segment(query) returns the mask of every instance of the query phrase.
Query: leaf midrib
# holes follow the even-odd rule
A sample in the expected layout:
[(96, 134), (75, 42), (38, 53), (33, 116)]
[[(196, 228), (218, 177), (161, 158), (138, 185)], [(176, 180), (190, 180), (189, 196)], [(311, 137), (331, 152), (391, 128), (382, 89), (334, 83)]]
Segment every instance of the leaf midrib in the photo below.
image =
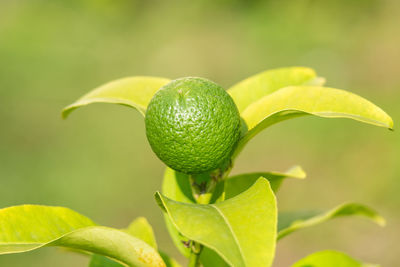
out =
[(239, 250), (240, 254), (240, 258), (241, 258), (244, 265), (245, 267), (246, 265), (246, 260), (244, 256), (243, 251), (241, 247), (240, 243), (235, 234), (232, 227), (225, 216), (222, 212), (216, 205), (212, 204), (209, 205), (214, 208), (223, 219), (225, 223), (230, 231), (237, 246)]
[[(251, 132), (256, 129), (258, 125), (266, 120), (275, 116), (276, 115), (280, 116), (280, 115), (281, 114), (279, 113), (289, 111), (294, 113), (289, 113), (292, 114), (297, 113), (307, 115), (313, 115), (321, 117), (340, 118), (344, 117), (342, 116), (347, 116), (352, 118), (357, 121), (367, 123), (378, 126), (385, 127), (390, 129), (394, 128), (393, 127), (392, 123), (389, 124), (380, 122), (380, 121), (364, 117), (359, 115), (341, 112), (331, 111), (326, 111), (308, 112), (303, 110), (291, 108), (287, 108), (289, 109), (283, 109), (269, 114), (262, 119), (256, 124), (251, 128), (250, 128), (246, 134), (246, 137), (250, 131)], [(288, 114), (285, 114), (281, 116), (286, 116)]]

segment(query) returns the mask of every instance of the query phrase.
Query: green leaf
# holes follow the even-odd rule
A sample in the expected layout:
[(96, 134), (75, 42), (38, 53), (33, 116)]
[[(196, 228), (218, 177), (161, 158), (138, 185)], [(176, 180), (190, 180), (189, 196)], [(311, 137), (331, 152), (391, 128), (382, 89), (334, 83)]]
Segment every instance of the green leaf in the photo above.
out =
[(203, 205), (178, 202), (170, 199), (157, 192), (156, 199), (161, 208), (167, 212), (176, 228), (185, 236), (190, 239), (200, 243), (216, 252), (229, 264), (238, 267), (245, 266), (249, 267), (256, 266), (261, 262), (266, 266), (270, 266), (274, 257), (276, 237), (276, 220), (277, 215), (276, 200), (268, 181), (261, 177), (250, 189), (235, 197), (225, 201), (214, 204)]
[(144, 117), (147, 106), (155, 92), (159, 90), (164, 85), (170, 81), (164, 78), (139, 76), (137, 77), (130, 77), (117, 80), (110, 82), (95, 89), (82, 97), (72, 104), (64, 108), (62, 112), (63, 118), (66, 118), (74, 109), (94, 103), (109, 103), (125, 105), (137, 109)]
[(243, 192), (252, 186), (259, 177), (263, 177), (269, 180), (271, 187), (274, 192), (277, 192), (282, 182), (286, 178), (290, 178), (303, 179), (307, 176), (300, 166), (294, 166), (285, 172), (281, 173), (282, 172), (263, 172), (243, 174), (238, 175), (230, 177), (225, 181), (225, 198), (228, 199), (233, 197)]
[(58, 246), (101, 254), (117, 260), (129, 266), (138, 266), (142, 267), (159, 266), (165, 266), (159, 254), (151, 247), (144, 242), (121, 231), (106, 227), (97, 226), (89, 219), (69, 209), (60, 207), (52, 207), (32, 205), (24, 205), (6, 208), (0, 210), (0, 254), (24, 252), (36, 249), (45, 246)]
[(377, 212), (370, 208), (364, 205), (355, 203), (346, 203), (325, 212), (316, 215), (310, 212), (301, 214), (279, 214), (278, 240), (295, 231), (305, 228), (320, 224), (329, 220), (336, 218), (348, 216), (362, 216), (376, 223), (381, 226), (385, 226), (385, 220)]
[(324, 251), (316, 252), (302, 259), (291, 266), (292, 267), (374, 267), (372, 266), (378, 267), (378, 265), (366, 264), (352, 258), (346, 254), (342, 252), (335, 251), (329, 250)]
[[(133, 221), (126, 229), (121, 230), (145, 242), (149, 245), (156, 249), (157, 249), (157, 246), (153, 230), (151, 226), (148, 222), (146, 218), (140, 217)], [(124, 266), (111, 260), (104, 256), (94, 254), (91, 258), (90, 267), (105, 267)]]
[(79, 214), (67, 208), (57, 207), (51, 207), (31, 205), (23, 205), (21, 206), (16, 206), (0, 209), (0, 254), (24, 252), (38, 248), (71, 232), (84, 227), (97, 225), (86, 217)]
[[(135, 237), (140, 239), (150, 245), (157, 250), (157, 246), (153, 230), (151, 226), (148, 222), (146, 218), (143, 217), (139, 217), (130, 224), (128, 228), (121, 230)], [(120, 267), (124, 265), (122, 265), (104, 256), (94, 254), (91, 259), (89, 267)], [(166, 265), (166, 267), (180, 267), (179, 263), (177, 263), (174, 259), (170, 257), (166, 254), (160, 251), (158, 252)]]
[(166, 266), (159, 254), (153, 248), (143, 241), (117, 229), (99, 226), (94, 226), (76, 230), (63, 236), (56, 240), (52, 241), (49, 245), (67, 247), (86, 251), (110, 257), (128, 266), (149, 267), (160, 266)]
[(331, 88), (312, 86), (290, 86), (279, 90), (262, 98), (249, 106), (241, 114), (241, 115), (247, 126), (248, 131), (240, 141), (234, 156), (238, 154), (245, 144), (258, 133), (264, 129), (278, 122), (297, 117), (307, 115), (313, 115), (328, 118), (347, 118), (374, 125), (393, 129), (393, 121), (384, 111), (369, 101), (355, 94), (342, 90)]
[(129, 228), (122, 230), (124, 231), (132, 236), (140, 239), (145, 242), (151, 246), (155, 249), (157, 249), (157, 245), (155, 237), (153, 230), (151, 226), (148, 222), (146, 218), (142, 217), (140, 217), (131, 222), (133, 223), (131, 223), (128, 227)]
[(241, 113), (251, 104), (281, 88), (293, 85), (323, 85), (325, 79), (317, 78), (315, 71), (309, 68), (303, 67), (290, 67), (288, 68), (284, 68), (269, 70), (263, 72), (250, 77), (236, 84), (229, 89), (227, 91), (235, 101), (240, 113)]

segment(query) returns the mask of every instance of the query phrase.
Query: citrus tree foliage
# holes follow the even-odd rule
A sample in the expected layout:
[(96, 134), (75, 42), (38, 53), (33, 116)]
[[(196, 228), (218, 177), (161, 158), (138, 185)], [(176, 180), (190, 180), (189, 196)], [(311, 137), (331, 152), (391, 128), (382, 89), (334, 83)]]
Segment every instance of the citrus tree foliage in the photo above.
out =
[[(393, 121), (382, 109), (362, 97), (340, 89), (324, 87), (325, 79), (318, 77), (313, 69), (301, 67), (292, 67), (265, 71), (250, 77), (234, 85), (226, 91), (233, 100), (240, 115), (241, 127), (239, 139), (230, 159), (231, 164), (224, 169), (196, 176), (166, 168), (161, 192), (156, 192), (155, 199), (164, 214), (166, 226), (177, 249), (188, 258), (189, 266), (217, 267), (222, 266), (244, 267), (273, 266), (276, 244), (280, 239), (304, 228), (315, 226), (326, 221), (342, 217), (363, 217), (383, 227), (385, 220), (370, 207), (356, 203), (346, 203), (326, 211), (298, 211), (291, 213), (279, 213), (275, 194), (285, 179), (304, 179), (306, 175), (301, 166), (295, 166), (283, 172), (269, 171), (229, 175), (236, 157), (247, 143), (258, 133), (279, 122), (303, 116), (315, 116), (323, 118), (344, 118), (392, 129)], [(152, 228), (145, 218), (136, 218), (126, 229), (117, 229), (98, 225), (90, 219), (68, 208), (30, 205), (24, 205), (0, 209), (0, 254), (27, 252), (47, 246), (67, 247), (79, 253), (83, 252), (91, 257), (89, 267), (133, 266), (161, 266), (179, 267), (179, 263), (161, 251), (157, 244)], [(76, 109), (94, 103), (113, 103), (135, 108), (143, 117), (152, 98), (159, 89), (171, 81), (167, 79), (155, 77), (128, 77), (108, 83), (95, 89), (61, 111), (64, 118)], [(314, 266), (319, 267), (340, 266), (344, 267), (373, 266), (340, 252), (327, 250), (312, 254), (294, 263), (292, 267)]]

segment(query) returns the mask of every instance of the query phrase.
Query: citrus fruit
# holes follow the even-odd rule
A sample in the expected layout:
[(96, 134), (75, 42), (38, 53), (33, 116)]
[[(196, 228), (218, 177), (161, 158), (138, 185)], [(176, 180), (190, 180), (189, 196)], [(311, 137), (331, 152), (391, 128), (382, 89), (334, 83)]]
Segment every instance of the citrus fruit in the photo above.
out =
[(228, 163), (240, 136), (240, 115), (234, 102), (222, 87), (213, 82), (203, 78), (188, 77), (174, 80), (162, 87), (153, 97), (148, 105), (145, 118), (146, 134), (149, 142), (156, 155), (169, 167), (180, 172), (188, 174), (198, 174), (208, 172), (220, 168)]

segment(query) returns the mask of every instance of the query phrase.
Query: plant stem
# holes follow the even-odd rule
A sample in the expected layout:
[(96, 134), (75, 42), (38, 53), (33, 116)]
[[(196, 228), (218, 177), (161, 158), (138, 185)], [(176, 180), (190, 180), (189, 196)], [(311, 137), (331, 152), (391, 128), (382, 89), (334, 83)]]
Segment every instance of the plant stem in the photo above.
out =
[[(192, 175), (189, 176), (189, 177), (193, 196), (198, 204), (209, 204), (213, 191), (214, 191), (214, 187), (212, 187), (211, 192), (207, 192), (206, 188), (200, 188), (199, 186)], [(192, 240), (191, 243), (191, 253), (190, 255), (188, 267), (200, 267), (200, 254), (202, 250), (203, 246), (200, 244)], [(207, 184), (202, 185), (206, 187)]]
[[(204, 184), (200, 184), (196, 183), (195, 178), (191, 175), (189, 175), (190, 183), (192, 191), (193, 196), (198, 204), (202, 204), (204, 205), (209, 204), (215, 192), (216, 187), (218, 183), (223, 181), (231, 170), (231, 166), (224, 171), (220, 173), (216, 179), (212, 179)], [(203, 246), (200, 244), (192, 240), (191, 243), (191, 252), (188, 267), (200, 267), (200, 256)]]
[[(197, 253), (194, 251), (192, 251), (189, 259), (189, 263), (188, 267), (200, 267), (200, 251)], [(193, 245), (195, 246), (199, 245), (198, 246), (201, 251), (202, 248), (200, 244), (196, 243)]]

